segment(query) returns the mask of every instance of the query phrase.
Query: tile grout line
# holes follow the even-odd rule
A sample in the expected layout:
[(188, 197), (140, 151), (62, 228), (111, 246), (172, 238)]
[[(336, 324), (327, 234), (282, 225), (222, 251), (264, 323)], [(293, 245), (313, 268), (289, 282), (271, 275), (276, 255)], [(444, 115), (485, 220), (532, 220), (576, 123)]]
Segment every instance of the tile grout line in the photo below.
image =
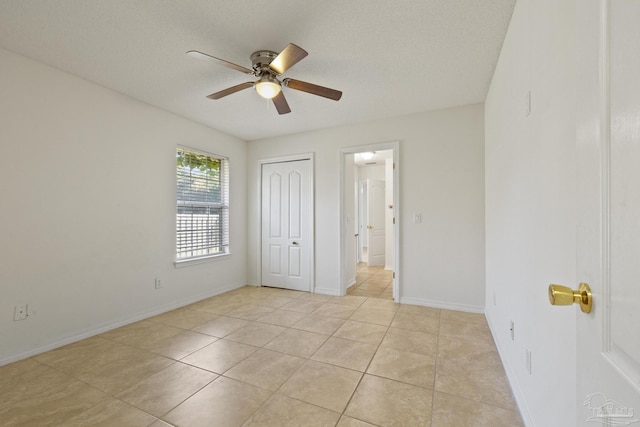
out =
[(351, 395), (346, 404), (344, 409), (341, 414), (340, 418), (345, 417), (345, 413), (354, 397), (356, 392), (365, 376), (373, 360), (377, 354), (385, 337), (386, 337), (393, 322), (397, 314), (397, 310), (387, 328), (384, 335), (378, 344), (374, 353), (363, 372)]
[[(288, 381), (309, 361), (313, 359), (312, 358), (327, 340), (332, 337), (339, 328), (339, 326), (332, 334), (327, 336), (327, 337), (319, 347), (307, 358), (299, 357), (304, 360), (278, 387), (278, 388), (272, 391), (268, 398), (245, 419), (242, 424), (243, 425), (253, 417), (257, 412), (261, 410), (272, 397), (277, 394)], [(263, 346), (259, 348), (265, 349), (266, 345), (267, 345), (273, 341), (278, 337), (282, 335), (288, 330), (294, 329), (299, 331), (300, 329), (293, 328), (293, 325), (289, 326), (277, 336), (275, 337)], [(303, 403), (308, 404), (327, 410), (327, 409), (309, 402), (282, 394), (282, 396), (292, 399), (296, 400)], [(283, 354), (291, 356), (290, 354), (282, 352), (278, 352), (277, 350), (269, 350)], [(315, 311), (310, 313), (305, 313), (305, 317), (316, 312)], [(342, 414), (340, 414), (336, 423), (337, 424), (341, 418)], [(250, 385), (255, 386), (255, 385), (244, 382), (240, 380), (236, 380)], [(304, 332), (310, 332), (309, 330)], [(318, 335), (324, 335), (323, 333)], [(262, 386), (258, 388), (263, 388)], [(300, 320), (304, 319), (304, 317), (301, 319)], [(256, 322), (257, 320), (253, 321)], [(328, 364), (334, 366), (334, 365)]]
[[(103, 390), (70, 373), (65, 372), (60, 368), (52, 366), (36, 359), (37, 356), (33, 356), (34, 361), (55, 371), (63, 375), (69, 379), (85, 385), (113, 399), (147, 414), (156, 419), (150, 425), (160, 420), (164, 421), (161, 416), (157, 416), (148, 412), (148, 411), (120, 398), (116, 395), (123, 393), (138, 384), (137, 383), (126, 389), (116, 394)], [(103, 401), (101, 399), (75, 416), (79, 416), (89, 411), (99, 405)], [(106, 340), (111, 341), (139, 350), (151, 352), (151, 351), (141, 349), (125, 343), (122, 343), (112, 339), (101, 337)], [(148, 377), (152, 376), (180, 362), (172, 358), (173, 362)], [(212, 379), (207, 385), (213, 381)]]
[(440, 338), (441, 337), (440, 330), (442, 317), (441, 319), (442, 310), (438, 314), (438, 326), (436, 342), (435, 355), (435, 359), (433, 377), (432, 395), (431, 408), (431, 413), (430, 422), (433, 423), (433, 420), (435, 409), (436, 385), (438, 369), (439, 358)]
[[(316, 361), (320, 363), (325, 363), (331, 366), (339, 367), (344, 369), (348, 369), (361, 374), (360, 380), (358, 382), (350, 398), (347, 402), (344, 410), (340, 413), (340, 417), (344, 416), (344, 414), (355, 393), (355, 391), (366, 374), (374, 358), (381, 346), (382, 342), (386, 336), (390, 329), (393, 322), (399, 311), (400, 310), (388, 310), (382, 309), (378, 307), (368, 307), (386, 311), (393, 311), (394, 315), (389, 324), (385, 326), (386, 329), (385, 334), (378, 344), (376, 346), (376, 351), (371, 358), (368, 363), (366, 368), (362, 371), (354, 370), (350, 368), (346, 368), (331, 363)], [(304, 358), (305, 360), (276, 390), (272, 392), (267, 400), (268, 400), (272, 397), (279, 392), (284, 384), (303, 367), (307, 360), (312, 360), (313, 355), (315, 355), (322, 345), (320, 345), (312, 355), (307, 358)], [(288, 330), (293, 329), (298, 330), (292, 326), (285, 326), (286, 329), (277, 336), (272, 339), (269, 343), (276, 339), (283, 334)], [(365, 305), (369, 298), (365, 298), (365, 299), (356, 309), (352, 315)], [(303, 400), (297, 399), (289, 396), (285, 396), (293, 399), (325, 409), (328, 409), (322, 407)], [(330, 335), (328, 335), (324, 342), (326, 342), (329, 338), (333, 337), (337, 338), (334, 334), (342, 327), (340, 326)], [(245, 422), (251, 418), (258, 411), (264, 406), (264, 403), (249, 416)], [(351, 315), (349, 318), (337, 318), (343, 321), (342, 326), (348, 320), (350, 320)], [(357, 322), (381, 326), (381, 325), (375, 323), (356, 321)], [(280, 352), (276, 350), (271, 350), (282, 354), (289, 355), (288, 353)], [(303, 313), (307, 316), (315, 313), (315, 311), (310, 313)], [(386, 377), (382, 377), (372, 374), (368, 374), (377, 377), (386, 379)], [(254, 385), (240, 380), (235, 380), (250, 385)], [(343, 338), (351, 341), (358, 342), (362, 341), (352, 340), (348, 338)], [(398, 381), (398, 382), (409, 385), (413, 385), (402, 381)], [(258, 320), (253, 320), (250, 322), (256, 322), (263, 323)], [(265, 348), (268, 343), (263, 346), (258, 348)], [(329, 300), (324, 303), (330, 303), (330, 300)], [(336, 318), (331, 316), (324, 316), (329, 317)], [(220, 376), (224, 376), (224, 374), (220, 374)], [(247, 320), (246, 318), (241, 320)], [(270, 391), (270, 389), (265, 389)]]

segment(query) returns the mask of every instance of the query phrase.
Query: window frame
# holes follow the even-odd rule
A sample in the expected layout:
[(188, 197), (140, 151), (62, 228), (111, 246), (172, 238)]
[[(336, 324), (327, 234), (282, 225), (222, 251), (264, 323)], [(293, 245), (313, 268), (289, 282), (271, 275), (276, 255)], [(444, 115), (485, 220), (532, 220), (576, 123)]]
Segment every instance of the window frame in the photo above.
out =
[[(177, 145), (175, 153), (176, 159), (175, 168), (175, 176), (176, 180), (175, 189), (175, 244), (174, 249), (175, 259), (174, 263), (176, 267), (209, 261), (230, 255), (230, 240), (229, 165), (229, 158), (224, 156), (182, 145)], [(180, 189), (181, 173), (181, 166), (177, 163), (180, 152), (206, 157), (219, 162), (219, 174), (218, 178), (220, 197), (219, 202), (189, 199), (189, 197), (180, 197), (180, 193), (185, 191)], [(191, 244), (190, 249), (180, 250), (180, 238), (181, 232), (199, 233), (199, 237), (192, 237), (192, 239), (202, 239), (202, 235), (218, 235), (217, 245), (211, 245), (198, 249), (195, 242)], [(193, 229), (194, 215), (201, 216), (200, 221), (205, 220), (221, 223), (221, 227), (201, 228)], [(215, 210), (220, 209), (219, 215), (209, 213), (203, 214), (193, 213), (203, 208)], [(195, 255), (180, 255), (187, 252), (208, 251), (217, 248), (217, 253), (203, 253)], [(200, 183), (215, 184), (216, 179), (208, 179), (202, 180), (202, 176), (195, 177)], [(182, 218), (182, 224), (190, 224), (191, 229), (181, 228), (181, 220), (180, 215), (191, 215), (190, 219)], [(191, 213), (181, 214), (179, 210), (191, 207)], [(193, 173), (194, 167), (189, 167), (189, 173)], [(190, 193), (196, 194), (197, 190)], [(191, 185), (187, 191), (191, 191)], [(205, 237), (206, 241), (211, 237)], [(217, 241), (214, 237), (211, 241)]]

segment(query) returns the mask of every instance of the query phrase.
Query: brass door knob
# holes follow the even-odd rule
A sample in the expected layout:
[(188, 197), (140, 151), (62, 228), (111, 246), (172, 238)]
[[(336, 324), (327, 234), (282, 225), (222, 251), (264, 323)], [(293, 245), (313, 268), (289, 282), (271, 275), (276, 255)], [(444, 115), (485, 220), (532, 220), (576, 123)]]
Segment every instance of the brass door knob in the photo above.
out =
[(578, 290), (573, 290), (570, 288), (565, 286), (554, 284), (550, 284), (548, 290), (549, 298), (551, 305), (572, 305), (573, 303), (580, 304), (582, 312), (589, 313), (592, 308), (592, 294), (589, 285), (585, 283), (580, 283)]

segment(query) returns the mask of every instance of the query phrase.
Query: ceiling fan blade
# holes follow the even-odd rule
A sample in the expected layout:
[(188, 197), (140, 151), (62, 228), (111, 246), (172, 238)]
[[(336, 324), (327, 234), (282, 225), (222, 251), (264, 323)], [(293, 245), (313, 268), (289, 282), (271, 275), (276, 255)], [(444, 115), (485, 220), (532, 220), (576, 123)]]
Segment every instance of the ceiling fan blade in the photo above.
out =
[(200, 52), (198, 51), (192, 50), (187, 52), (187, 55), (194, 58), (206, 60), (211, 60), (219, 64), (238, 71), (251, 75), (255, 75), (254, 70), (249, 69), (222, 59)]
[(283, 74), (283, 73), (301, 60), (308, 55), (308, 52), (296, 45), (291, 43), (289, 43), (272, 61), (269, 66), (272, 70), (279, 74)]
[(317, 85), (293, 79), (288, 78), (283, 80), (283, 83), (288, 87), (292, 89), (303, 91), (308, 93), (320, 96), (337, 101), (341, 99), (342, 92), (340, 91)]
[(207, 98), (216, 100), (229, 95), (237, 92), (254, 86), (254, 82), (247, 82), (234, 86), (212, 94), (207, 96)]
[(289, 113), (291, 110), (288, 104), (282, 91), (280, 91), (272, 100), (277, 110), (280, 115)]

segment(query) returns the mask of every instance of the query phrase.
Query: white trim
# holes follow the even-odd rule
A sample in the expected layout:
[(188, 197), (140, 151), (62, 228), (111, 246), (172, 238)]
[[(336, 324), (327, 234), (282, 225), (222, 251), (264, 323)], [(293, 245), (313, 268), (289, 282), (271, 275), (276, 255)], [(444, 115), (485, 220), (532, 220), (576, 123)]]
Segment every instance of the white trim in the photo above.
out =
[(312, 152), (308, 152), (258, 160), (257, 167), (258, 208), (257, 217), (258, 242), (257, 247), (257, 278), (258, 286), (262, 286), (262, 168), (263, 164), (279, 163), (304, 160), (310, 160), (310, 185), (311, 189), (310, 202), (310, 215), (311, 213), (310, 224), (310, 293), (318, 293), (315, 289), (315, 154)]
[(340, 296), (339, 290), (337, 290), (333, 288), (315, 288), (315, 289), (314, 293), (318, 294), (334, 296)]
[(229, 251), (227, 253), (212, 255), (201, 257), (184, 259), (180, 260), (174, 260), (174, 268), (183, 268), (188, 266), (206, 263), (220, 260), (232, 255)]
[(613, 302), (611, 255), (612, 238), (611, 231), (612, 203), (612, 192), (611, 185), (612, 177), (611, 154), (612, 149), (611, 130), (611, 79), (610, 75), (611, 65), (611, 48), (610, 39), (611, 35), (610, 0), (602, 0), (600, 5), (599, 60), (600, 131), (601, 159), (600, 170), (601, 186), (600, 190), (601, 210), (601, 237), (601, 269), (602, 301), (599, 305), (602, 311), (602, 330), (601, 345), (603, 357), (627, 378), (636, 388), (640, 388), (640, 371), (635, 362), (623, 351), (617, 346), (613, 340), (612, 328), (614, 327), (612, 318)]
[(510, 364), (508, 359), (503, 356), (507, 354), (507, 350), (502, 345), (502, 341), (498, 337), (496, 330), (491, 320), (490, 316), (485, 315), (491, 333), (503, 366), (513, 395), (525, 426), (534, 426), (533, 419), (525, 397), (525, 394), (519, 386), (519, 384), (516, 380), (517, 377)]
[(471, 313), (475, 313), (484, 314), (484, 306), (479, 306), (463, 304), (457, 304), (453, 303), (427, 299), (415, 298), (407, 297), (403, 297), (399, 299), (401, 304), (407, 304), (423, 306), (443, 309), (467, 312)]
[(201, 155), (203, 155), (215, 158), (221, 160), (225, 160), (229, 161), (229, 157), (207, 151), (206, 149), (196, 148), (189, 146), (181, 144), (177, 144), (177, 147), (191, 151)]
[(611, 325), (611, 237), (610, 229), (611, 221), (611, 153), (610, 89), (609, 22), (609, 0), (602, 0), (600, 14), (599, 55), (599, 78), (600, 136), (601, 154), (600, 175), (601, 223), (600, 227), (601, 235), (601, 262), (602, 304), (602, 350), (605, 355), (611, 355), (612, 350)]
[(245, 284), (237, 284), (226, 286), (189, 298), (129, 317), (112, 322), (105, 323), (96, 327), (86, 329), (78, 333), (60, 338), (22, 353), (11, 355), (0, 359), (0, 366), (8, 364), (64, 346), (129, 324), (189, 305), (220, 294), (240, 288), (245, 286)]
[(271, 163), (279, 163), (292, 161), (307, 160), (314, 160), (314, 155), (313, 151), (308, 153), (303, 153), (276, 157), (272, 158), (260, 159), (258, 161), (259, 165)]
[(343, 280), (345, 267), (344, 263), (345, 243), (344, 235), (346, 226), (345, 222), (344, 203), (345, 191), (345, 154), (351, 154), (367, 151), (373, 151), (392, 150), (394, 167), (393, 174), (393, 205), (395, 222), (394, 226), (393, 241), (393, 265), (392, 269), (396, 275), (393, 281), (393, 296), (395, 301), (399, 302), (401, 298), (401, 275), (400, 270), (401, 266), (400, 255), (400, 236), (401, 232), (400, 225), (400, 180), (399, 176), (400, 164), (400, 141), (391, 141), (357, 146), (345, 147), (339, 150), (340, 178), (340, 198), (339, 202), (340, 222), (340, 237), (341, 241), (340, 248), (340, 295), (345, 295), (346, 291), (348, 287), (347, 282)]

